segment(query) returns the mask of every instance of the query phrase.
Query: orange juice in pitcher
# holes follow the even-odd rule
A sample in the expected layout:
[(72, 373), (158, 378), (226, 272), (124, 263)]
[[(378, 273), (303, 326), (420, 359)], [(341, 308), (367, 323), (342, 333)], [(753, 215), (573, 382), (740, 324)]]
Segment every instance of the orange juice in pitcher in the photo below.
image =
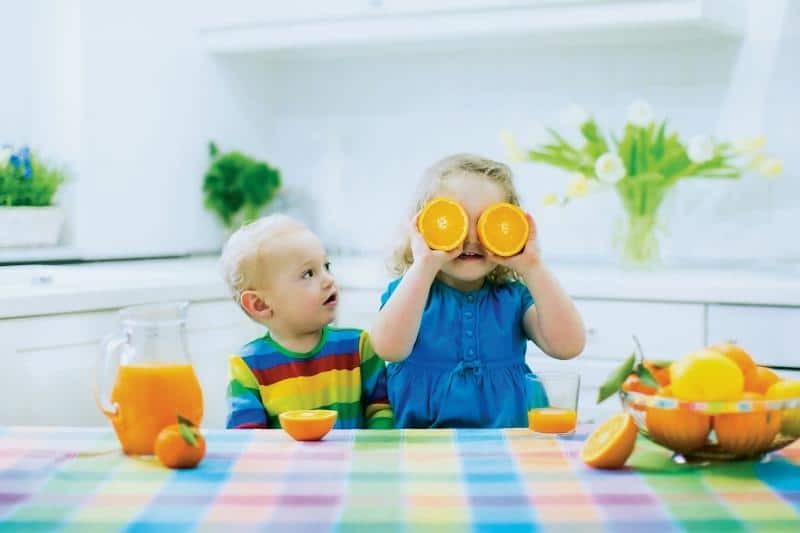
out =
[[(121, 311), (122, 333), (108, 338), (104, 343), (104, 354), (100, 368), (103, 377), (98, 376), (97, 402), (102, 411), (111, 421), (124, 452), (133, 455), (153, 455), (155, 440), (161, 429), (176, 422), (178, 413), (199, 426), (203, 412), (202, 392), (185, 347), (185, 303), (169, 303), (129, 307)], [(104, 386), (113, 382), (110, 394), (105, 392)]]

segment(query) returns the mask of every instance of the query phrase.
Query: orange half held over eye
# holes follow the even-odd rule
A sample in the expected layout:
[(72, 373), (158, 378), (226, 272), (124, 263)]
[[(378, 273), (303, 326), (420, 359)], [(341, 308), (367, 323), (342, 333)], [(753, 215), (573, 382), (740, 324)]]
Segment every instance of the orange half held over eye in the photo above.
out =
[(515, 205), (508, 203), (498, 203), (492, 205), (483, 212), (479, 218), (477, 225), (478, 236), (484, 247), (496, 255), (504, 257), (509, 257), (517, 254), (523, 249), (528, 239), (531, 230), (530, 224), (524, 211)]
[(450, 251), (459, 247), (466, 238), (468, 231), (468, 217), (461, 204), (446, 198), (435, 198), (426, 204), (422, 210), (417, 220), (417, 226), (424, 239), (430, 248), (435, 250)]

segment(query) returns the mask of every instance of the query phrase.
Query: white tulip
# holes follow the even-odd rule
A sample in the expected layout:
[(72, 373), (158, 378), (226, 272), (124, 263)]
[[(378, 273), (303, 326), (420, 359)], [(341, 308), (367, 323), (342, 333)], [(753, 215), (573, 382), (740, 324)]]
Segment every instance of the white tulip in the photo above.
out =
[(570, 181), (567, 186), (566, 195), (569, 198), (577, 198), (585, 196), (587, 194), (589, 187), (589, 182), (582, 174), (576, 174)]
[(758, 165), (758, 169), (761, 174), (766, 177), (776, 177), (783, 172), (783, 162), (775, 158), (768, 157), (761, 160)]
[(581, 106), (571, 102), (565, 110), (562, 117), (562, 120), (564, 124), (570, 127), (580, 128), (593, 117)]
[(0, 168), (5, 168), (8, 164), (11, 156), (14, 152), (13, 148), (7, 145), (0, 148)]
[(689, 158), (693, 163), (700, 164), (709, 160), (714, 156), (715, 146), (713, 141), (709, 136), (701, 135), (692, 137), (689, 141), (687, 153)]
[(548, 193), (542, 200), (542, 205), (545, 206), (552, 206), (556, 205), (559, 201), (558, 197), (556, 193)]
[(525, 154), (519, 147), (512, 133), (507, 130), (502, 130), (500, 133), (500, 140), (505, 149), (506, 157), (513, 162), (520, 162), (525, 160)]
[(649, 103), (644, 100), (640, 99), (633, 102), (628, 109), (628, 122), (639, 127), (647, 127), (653, 120), (653, 112)]
[(622, 160), (617, 154), (607, 152), (598, 158), (595, 164), (595, 173), (599, 180), (610, 184), (614, 184), (621, 180), (626, 174), (626, 169)]
[(734, 145), (738, 152), (748, 154), (756, 154), (761, 152), (766, 144), (767, 140), (766, 136), (762, 135), (757, 137), (740, 139)]

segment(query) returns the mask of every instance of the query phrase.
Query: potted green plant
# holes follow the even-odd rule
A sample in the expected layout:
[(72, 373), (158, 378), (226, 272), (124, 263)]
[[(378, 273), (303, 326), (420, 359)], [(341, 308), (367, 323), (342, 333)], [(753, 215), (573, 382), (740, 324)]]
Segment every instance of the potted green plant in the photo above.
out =
[(0, 247), (17, 247), (52, 246), (58, 243), (65, 216), (62, 207), (53, 204), (53, 197), (67, 176), (63, 170), (49, 166), (43, 162), (27, 147), (15, 148), (7, 145), (0, 148), (0, 229)]
[(263, 162), (237, 151), (221, 153), (215, 143), (211, 142), (208, 147), (211, 163), (204, 177), (203, 188), (205, 206), (216, 214), (227, 230), (232, 230), (257, 218), (262, 211), (273, 199), (281, 186), (281, 178), (280, 171)]
[(579, 130), (580, 142), (570, 142), (553, 129), (548, 129), (549, 140), (528, 150), (520, 149), (509, 132), (503, 132), (501, 139), (505, 145), (508, 157), (517, 161), (531, 161), (554, 166), (569, 172), (572, 176), (563, 195), (551, 193), (544, 198), (545, 205), (565, 204), (590, 192), (604, 187), (611, 188), (616, 192), (625, 213), (625, 226), (620, 241), (623, 263), (636, 266), (659, 262), (660, 256), (656, 231), (659, 227), (659, 214), (665, 196), (682, 180), (699, 178), (731, 180), (739, 178), (744, 172), (755, 170), (767, 177), (775, 177), (781, 173), (783, 165), (780, 160), (762, 155), (765, 138), (747, 139), (737, 143), (721, 142), (707, 135), (698, 135), (684, 142), (677, 132), (668, 131), (666, 120), (656, 121), (649, 103), (639, 100), (630, 105), (626, 124), (620, 137), (603, 133), (592, 115), (574, 104), (567, 111), (568, 121)]

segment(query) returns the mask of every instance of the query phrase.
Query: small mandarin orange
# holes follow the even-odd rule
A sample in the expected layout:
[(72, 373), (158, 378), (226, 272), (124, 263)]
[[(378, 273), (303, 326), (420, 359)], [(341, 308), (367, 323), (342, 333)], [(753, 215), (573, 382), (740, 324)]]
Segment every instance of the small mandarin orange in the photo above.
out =
[[(158, 458), (165, 466), (175, 469), (194, 468), (204, 458), (206, 447), (205, 439), (196, 428), (178, 423), (170, 425), (161, 430), (156, 439), (155, 446), (155, 453)], [(187, 430), (192, 436), (195, 443), (191, 442), (192, 438), (187, 435)]]

